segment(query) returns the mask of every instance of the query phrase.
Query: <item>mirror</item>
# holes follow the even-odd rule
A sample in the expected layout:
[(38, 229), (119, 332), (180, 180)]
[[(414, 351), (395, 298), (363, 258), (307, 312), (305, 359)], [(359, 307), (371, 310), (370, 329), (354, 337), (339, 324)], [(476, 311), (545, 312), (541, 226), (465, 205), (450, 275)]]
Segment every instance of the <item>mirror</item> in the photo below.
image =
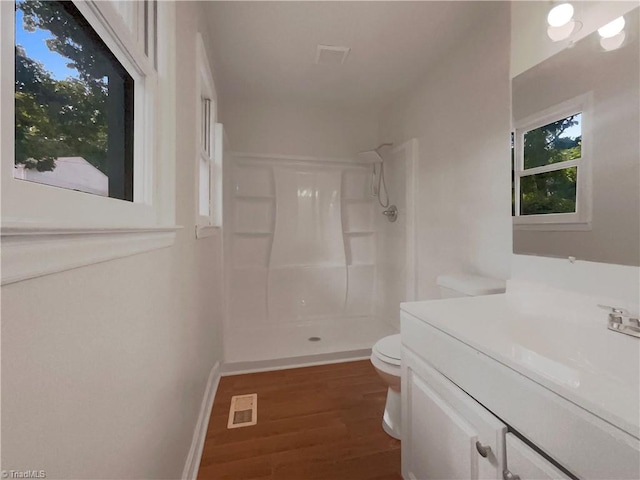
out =
[(580, 260), (640, 266), (640, 57), (638, 23), (640, 8), (624, 15), (625, 22), (622, 45), (614, 49), (621, 38), (603, 40), (597, 31), (512, 79), (514, 209), (513, 228), (514, 253), (559, 257), (574, 257)]

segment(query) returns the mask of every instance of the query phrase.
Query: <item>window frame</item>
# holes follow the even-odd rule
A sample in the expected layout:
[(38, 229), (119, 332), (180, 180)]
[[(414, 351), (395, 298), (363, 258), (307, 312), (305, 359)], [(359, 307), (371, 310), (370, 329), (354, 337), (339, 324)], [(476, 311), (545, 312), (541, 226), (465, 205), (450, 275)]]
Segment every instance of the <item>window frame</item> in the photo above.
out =
[[(157, 18), (149, 30), (153, 36), (153, 47), (148, 50), (151, 56), (145, 54), (145, 43), (138, 30), (141, 23), (138, 17), (131, 30), (112, 2), (92, 0), (73, 0), (74, 5), (134, 80), (134, 202), (126, 201), (22, 180), (14, 178), (15, 148), (14, 61), (15, 29), (15, 2), (0, 2), (0, 164), (2, 195), (2, 284), (25, 279), (168, 246), (175, 242), (175, 176), (175, 6), (173, 2), (157, 2), (154, 6)], [(23, 253), (34, 249), (38, 243), (43, 253), (26, 260)], [(86, 248), (77, 249), (78, 242), (86, 242)], [(132, 11), (141, 12), (142, 1)]]
[[(514, 167), (514, 196), (515, 206), (513, 218), (513, 225), (516, 230), (590, 230), (592, 218), (591, 152), (592, 93), (588, 92), (533, 114), (514, 123), (514, 146), (515, 150)], [(524, 133), (581, 112), (581, 157), (578, 159), (525, 169), (524, 164)], [(572, 213), (559, 213), (528, 215), (520, 215), (520, 204), (521, 194), (520, 190), (521, 178), (538, 174), (562, 170), (571, 167), (577, 167), (576, 192), (576, 211)]]
[[(3, 218), (18, 222), (24, 219), (34, 222), (48, 223), (58, 219), (80, 224), (96, 223), (94, 211), (98, 211), (103, 219), (100, 223), (116, 225), (155, 224), (155, 213), (153, 209), (153, 161), (155, 150), (154, 139), (155, 121), (154, 108), (157, 86), (157, 75), (149, 61), (139, 49), (139, 43), (109, 2), (73, 1), (75, 6), (134, 80), (134, 121), (133, 134), (136, 138), (133, 149), (134, 163), (134, 201), (124, 206), (122, 200), (97, 196), (75, 191), (57, 188), (46, 185), (13, 179), (15, 116), (13, 97), (15, 79), (13, 46), (15, 33), (13, 19), (14, 2), (3, 2), (2, 28), (3, 32), (2, 45), (3, 50), (2, 63), (7, 66), (2, 69), (2, 136), (2, 187), (10, 207), (17, 206), (9, 211), (3, 210)], [(62, 208), (65, 215), (59, 214)]]
[[(196, 238), (204, 238), (215, 234), (221, 228), (221, 198), (223, 130), (222, 124), (217, 122), (217, 93), (202, 33), (198, 33), (196, 37), (196, 124), (198, 128), (196, 128), (195, 191), (195, 227)], [(208, 199), (208, 215), (204, 215), (200, 212), (201, 198), (205, 193)], [(204, 100), (210, 101), (209, 112), (209, 120), (205, 126), (204, 111)], [(208, 163), (207, 175), (204, 180), (201, 175), (201, 163), (204, 159)], [(206, 127), (210, 144), (208, 150), (203, 147), (203, 135)]]

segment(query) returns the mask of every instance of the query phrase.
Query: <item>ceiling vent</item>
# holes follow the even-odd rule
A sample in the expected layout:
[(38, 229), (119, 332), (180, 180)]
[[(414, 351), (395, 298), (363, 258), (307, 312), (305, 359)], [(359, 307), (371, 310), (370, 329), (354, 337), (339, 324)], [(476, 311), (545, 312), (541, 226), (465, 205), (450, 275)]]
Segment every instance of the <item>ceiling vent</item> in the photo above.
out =
[(339, 46), (317, 45), (317, 53), (315, 62), (316, 64), (331, 65), (337, 65), (344, 64), (350, 51), (350, 47)]

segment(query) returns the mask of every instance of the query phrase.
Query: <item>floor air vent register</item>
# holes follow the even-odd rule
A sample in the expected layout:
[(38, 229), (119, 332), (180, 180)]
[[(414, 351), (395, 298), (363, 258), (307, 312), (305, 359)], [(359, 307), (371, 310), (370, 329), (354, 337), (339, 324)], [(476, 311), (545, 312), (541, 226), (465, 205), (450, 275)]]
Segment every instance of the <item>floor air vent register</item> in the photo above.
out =
[(232, 396), (227, 428), (230, 429), (256, 425), (257, 423), (257, 394), (249, 394), (245, 395)]

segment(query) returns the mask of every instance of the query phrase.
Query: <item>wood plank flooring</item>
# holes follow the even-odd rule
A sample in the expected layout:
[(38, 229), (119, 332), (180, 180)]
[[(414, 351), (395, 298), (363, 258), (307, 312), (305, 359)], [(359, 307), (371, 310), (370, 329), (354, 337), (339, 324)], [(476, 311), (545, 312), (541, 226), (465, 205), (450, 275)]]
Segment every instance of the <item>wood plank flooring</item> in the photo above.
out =
[[(198, 477), (202, 480), (400, 480), (400, 442), (385, 434), (381, 425), (387, 390), (369, 360), (225, 377), (219, 383), (209, 425)], [(227, 430), (227, 421), (232, 395), (258, 393), (258, 425)]]

